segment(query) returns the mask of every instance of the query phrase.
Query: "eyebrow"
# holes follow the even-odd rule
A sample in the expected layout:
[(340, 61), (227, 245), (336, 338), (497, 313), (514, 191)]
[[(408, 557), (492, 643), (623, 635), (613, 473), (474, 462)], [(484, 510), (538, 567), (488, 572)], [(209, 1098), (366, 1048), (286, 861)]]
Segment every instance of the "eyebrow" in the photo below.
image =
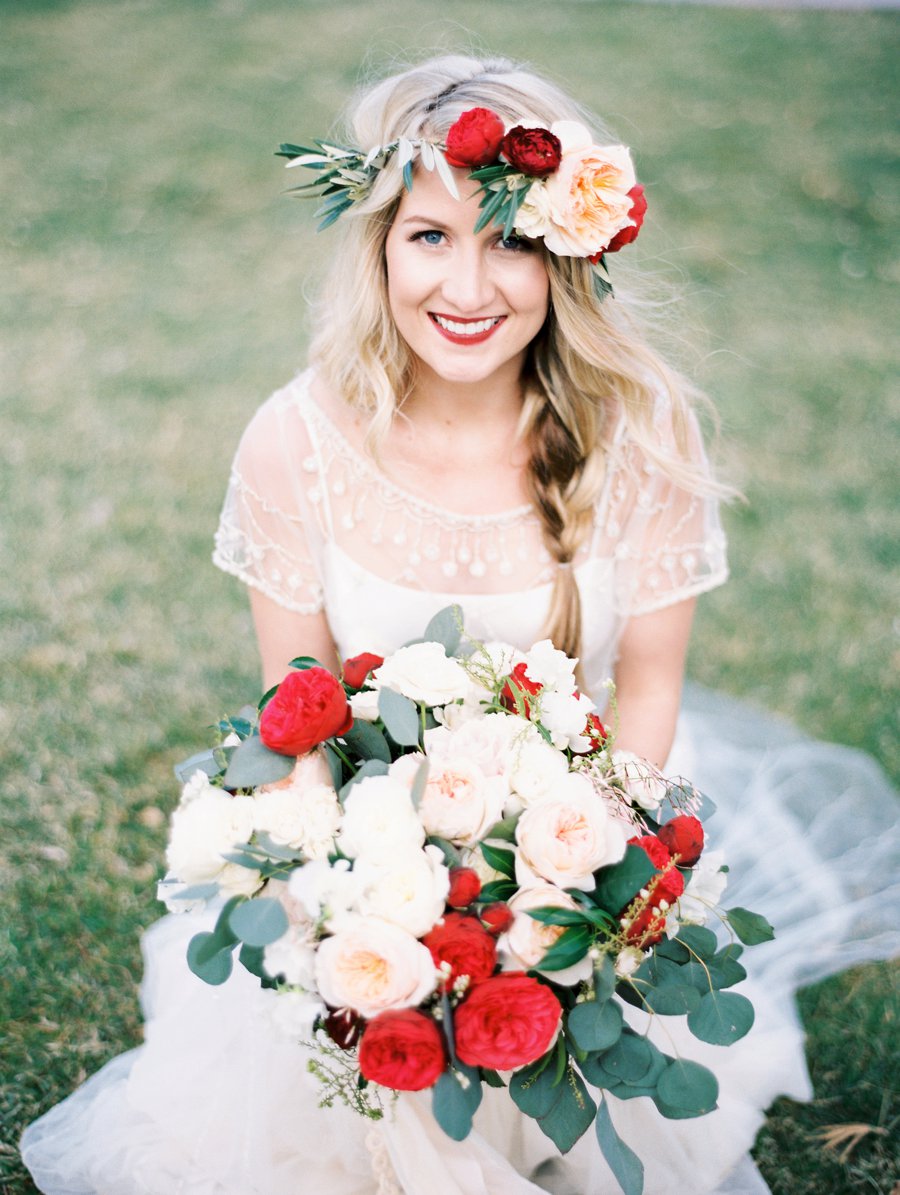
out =
[(401, 222), (401, 226), (414, 223), (426, 224), (437, 230), (448, 231), (450, 226), (442, 221), (434, 219), (430, 216), (422, 214), (414, 214), (404, 218)]

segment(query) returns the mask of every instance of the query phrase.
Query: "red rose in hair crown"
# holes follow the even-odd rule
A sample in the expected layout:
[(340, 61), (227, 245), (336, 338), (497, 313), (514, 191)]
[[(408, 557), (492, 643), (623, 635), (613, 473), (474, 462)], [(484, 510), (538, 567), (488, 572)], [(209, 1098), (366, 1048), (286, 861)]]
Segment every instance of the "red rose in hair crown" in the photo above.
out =
[(343, 688), (335, 676), (325, 668), (317, 666), (305, 670), (289, 673), (277, 688), (276, 692), (261, 713), (259, 725), (260, 737), (265, 745), (279, 754), (298, 756), (305, 754), (315, 746), (329, 737), (346, 733), (352, 724), (353, 717)]
[(545, 128), (533, 128), (516, 126), (507, 133), (501, 145), (501, 152), (511, 166), (525, 175), (541, 178), (551, 174), (557, 170), (562, 158), (562, 147), (559, 138)]
[(499, 154), (504, 135), (503, 121), (489, 109), (476, 107), (463, 113), (448, 131), (446, 142), (446, 158), (450, 165), (457, 168), (477, 168), (495, 161)]
[(629, 216), (633, 223), (619, 231), (612, 239), (606, 248), (605, 252), (616, 252), (626, 245), (631, 243), (636, 239), (641, 228), (647, 209), (647, 202), (642, 184), (637, 184), (627, 193), (632, 201)]

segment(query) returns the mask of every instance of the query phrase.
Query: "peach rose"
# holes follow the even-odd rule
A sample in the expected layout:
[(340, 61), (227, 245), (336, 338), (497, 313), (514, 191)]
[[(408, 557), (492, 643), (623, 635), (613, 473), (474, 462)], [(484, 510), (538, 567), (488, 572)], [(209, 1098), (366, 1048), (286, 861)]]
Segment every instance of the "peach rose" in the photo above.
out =
[(536, 876), (562, 887), (589, 890), (594, 887), (593, 874), (598, 868), (620, 861), (626, 850), (626, 833), (621, 823), (612, 817), (603, 799), (595, 793), (590, 781), (576, 773), (568, 776), (565, 794), (557, 799), (548, 799), (527, 809), (518, 822), (516, 836), (518, 845), (517, 876), (520, 884), (528, 885)]
[(429, 950), (406, 931), (377, 917), (359, 917), (353, 919), (344, 929), (322, 942), (316, 954), (315, 972), (318, 989), (326, 1003), (335, 1008), (350, 1008), (367, 1019), (389, 1009), (415, 1007), (433, 991), (437, 982), (437, 972)]
[[(556, 907), (575, 910), (579, 907), (566, 892), (552, 884), (540, 883), (519, 890), (508, 902), (514, 917), (512, 925), (500, 943), (501, 951), (510, 957), (513, 967), (526, 970), (539, 969), (539, 962), (564, 932), (566, 927), (547, 925), (530, 916), (528, 910), (547, 907)], [(586, 956), (573, 966), (560, 971), (546, 973), (556, 982), (572, 986), (590, 975), (592, 966), (590, 958)]]

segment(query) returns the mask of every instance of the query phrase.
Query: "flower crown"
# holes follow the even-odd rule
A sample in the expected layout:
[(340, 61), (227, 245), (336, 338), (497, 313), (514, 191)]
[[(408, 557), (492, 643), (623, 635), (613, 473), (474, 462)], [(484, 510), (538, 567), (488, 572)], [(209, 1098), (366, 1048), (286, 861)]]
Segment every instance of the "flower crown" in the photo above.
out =
[(558, 121), (547, 127), (518, 125), (506, 130), (502, 119), (490, 109), (477, 107), (464, 112), (448, 131), (446, 143), (404, 138), (365, 152), (316, 139), (316, 149), (282, 143), (277, 155), (288, 158), (287, 167), (303, 166), (320, 172), (315, 181), (290, 188), (291, 192), (321, 197), (319, 231), (333, 224), (349, 207), (366, 199), (380, 171), (393, 162), (401, 169), (406, 189), (412, 190), (414, 160), (430, 171), (436, 171), (452, 196), (460, 198), (451, 167), (470, 170), (468, 177), (479, 183), (481, 213), (475, 227), (476, 233), (491, 223), (503, 228), (503, 235), (542, 239), (547, 250), (559, 256), (586, 258), (592, 263), (598, 298), (613, 293), (603, 258), (637, 239), (647, 207), (643, 186), (637, 183), (629, 151), (624, 145), (597, 146), (586, 127), (575, 121)]

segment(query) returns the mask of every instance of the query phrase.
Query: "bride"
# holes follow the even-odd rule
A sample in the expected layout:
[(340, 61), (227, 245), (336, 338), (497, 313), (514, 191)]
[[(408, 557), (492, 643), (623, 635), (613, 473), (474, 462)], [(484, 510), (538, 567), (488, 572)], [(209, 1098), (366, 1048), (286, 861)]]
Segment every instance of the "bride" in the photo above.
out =
[[(692, 777), (720, 806), (711, 831), (731, 864), (730, 896), (770, 915), (778, 940), (754, 951), (748, 985), (758, 1016), (749, 1038), (725, 1051), (705, 1047), (721, 1083), (720, 1107), (699, 1121), (663, 1121), (645, 1099), (615, 1106), (617, 1128), (646, 1161), (645, 1192), (766, 1192), (748, 1153), (769, 1103), (780, 1094), (811, 1096), (791, 993), (799, 983), (898, 948), (880, 913), (899, 848), (879, 809), (878, 773), (855, 756), (783, 736), (765, 719), (721, 705), (679, 715), (684, 663), (696, 597), (726, 580), (726, 563), (716, 501), (724, 492), (707, 467), (689, 386), (645, 343), (616, 281), (617, 252), (637, 236), (646, 205), (628, 154), (549, 82), (506, 61), (448, 57), (427, 62), (369, 88), (354, 107), (347, 150), (326, 145), (311, 164), (338, 217), (331, 277), (322, 299), (309, 369), (264, 403), (251, 422), (237, 452), (213, 559), (248, 584), (266, 688), (282, 679), (294, 655), (312, 655), (331, 668), (359, 651), (389, 652), (420, 631), (438, 609), (457, 601), (472, 636), (528, 645), (544, 636), (581, 662), (583, 685), (597, 697), (610, 674), (616, 681), (620, 746)], [(145, 935), (146, 1044), (120, 1057), (25, 1132), (21, 1151), (41, 1190), (56, 1195), (271, 1195), (324, 1194), (495, 1195), (545, 1191), (598, 1195), (618, 1189), (590, 1134), (565, 1159), (508, 1101), (486, 1099), (471, 1137), (458, 1145), (442, 1135), (419, 1096), (402, 1096), (392, 1117), (374, 1127), (341, 1107), (323, 1110), (301, 1046), (286, 1042), (273, 1025), (271, 998), (248, 974), (211, 989), (189, 974), (183, 954), (198, 917), (166, 917)], [(851, 801), (858, 832), (853, 842), (832, 833), (828, 802)], [(492, 176), (504, 180), (491, 216), (480, 184)], [(802, 783), (818, 759), (816, 782)], [(881, 893), (864, 885), (883, 876)]]

